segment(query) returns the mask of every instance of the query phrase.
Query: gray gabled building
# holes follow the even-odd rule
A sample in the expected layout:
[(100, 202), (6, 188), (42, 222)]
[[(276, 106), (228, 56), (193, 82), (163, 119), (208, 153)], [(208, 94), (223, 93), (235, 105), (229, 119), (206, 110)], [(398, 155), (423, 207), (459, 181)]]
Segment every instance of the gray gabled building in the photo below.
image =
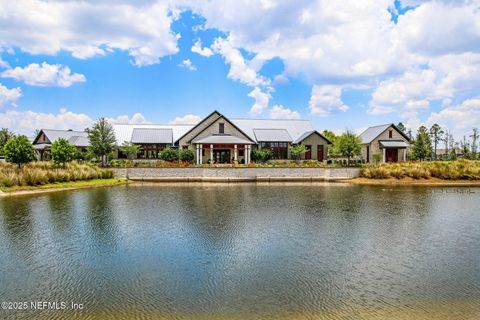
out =
[(363, 145), (361, 152), (362, 157), (367, 163), (374, 162), (375, 155), (378, 155), (380, 162), (391, 162), (406, 161), (409, 147), (410, 149), (410, 140), (408, 136), (400, 130), (393, 124), (386, 124), (384, 125), (374, 126), (366, 129), (360, 136), (361, 141)]

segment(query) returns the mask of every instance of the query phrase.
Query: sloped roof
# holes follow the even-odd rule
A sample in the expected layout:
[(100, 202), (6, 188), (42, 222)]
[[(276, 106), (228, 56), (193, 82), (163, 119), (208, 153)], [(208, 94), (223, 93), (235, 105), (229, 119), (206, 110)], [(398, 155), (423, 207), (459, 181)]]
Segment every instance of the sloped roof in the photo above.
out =
[(290, 137), (294, 140), (305, 132), (308, 131), (313, 131), (312, 125), (309, 120), (291, 119), (238, 119), (230, 119), (231, 121), (254, 141), (259, 142), (256, 138), (254, 130), (264, 129), (268, 129), (272, 130), (277, 129), (282, 129), (287, 131)]
[(393, 125), (391, 124), (385, 124), (383, 125), (375, 126), (367, 128), (363, 133), (359, 136), (363, 144), (367, 144), (370, 143), (389, 127)]
[(192, 128), (193, 128), (193, 125), (174, 125), (152, 124), (114, 124), (113, 126), (117, 142), (118, 145), (122, 145), (125, 141), (131, 142), (134, 129), (167, 129), (171, 130), (172, 134), (172, 141), (175, 141)]
[(409, 147), (409, 144), (403, 141), (384, 140), (380, 140), (382, 141), (379, 141), (380, 145), (387, 148), (391, 147), (392, 148), (405, 148)]
[(231, 135), (222, 134), (216, 135), (215, 134), (206, 137), (192, 140), (193, 143), (202, 144), (252, 144), (252, 142), (248, 140), (238, 137)]
[(398, 128), (395, 124), (391, 123), (390, 124), (386, 124), (377, 126), (370, 127), (368, 128), (359, 136), (362, 141), (363, 144), (367, 144), (370, 143), (382, 133), (387, 129), (390, 127), (392, 127), (410, 143), (410, 139), (405, 133), (398, 129)]
[(165, 128), (134, 128), (131, 139), (131, 143), (142, 143), (163, 144), (173, 144), (173, 130)]
[(73, 136), (67, 141), (71, 144), (78, 147), (85, 147), (90, 146), (90, 142), (89, 141), (88, 136)]
[(286, 129), (253, 129), (254, 134), (256, 139), (256, 141), (269, 142), (291, 142), (292, 140), (291, 136), (290, 135)]
[[(73, 137), (77, 136), (78, 137), (83, 137), (88, 139), (88, 133), (83, 131), (64, 130), (46, 129), (41, 129), (40, 132), (43, 132), (46, 136), (48, 140), (52, 143), (57, 140), (61, 138), (68, 140), (69, 140)], [(35, 139), (35, 142), (40, 134), (40, 133), (39, 134)]]
[(332, 142), (322, 134), (319, 132), (315, 130), (310, 130), (312, 131), (307, 131), (300, 135), (300, 136), (292, 142), (295, 144), (297, 144), (301, 142), (308, 137), (313, 134), (316, 134), (323, 138), (323, 139), (327, 141), (328, 144), (332, 144)]

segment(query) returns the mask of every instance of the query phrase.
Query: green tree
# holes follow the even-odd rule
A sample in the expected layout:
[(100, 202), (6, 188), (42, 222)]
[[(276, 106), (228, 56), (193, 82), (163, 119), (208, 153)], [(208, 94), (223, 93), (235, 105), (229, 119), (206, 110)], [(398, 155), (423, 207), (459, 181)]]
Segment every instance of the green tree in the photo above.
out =
[(351, 158), (356, 156), (360, 154), (362, 146), (361, 139), (351, 131), (348, 130), (340, 136), (336, 140), (338, 151), (342, 156), (347, 158), (347, 163), (349, 163)]
[(2, 128), (0, 131), (0, 155), (4, 155), (4, 147), (7, 141), (15, 135), (6, 128)]
[(402, 132), (405, 133), (407, 132), (407, 128), (405, 126), (402, 122), (400, 122), (397, 124), (397, 128)]
[(251, 156), (253, 161), (261, 163), (264, 163), (268, 161), (272, 158), (272, 154), (271, 150), (263, 148), (261, 149), (256, 149), (252, 151)]
[(301, 159), (303, 157), (305, 153), (309, 151), (309, 150), (305, 145), (301, 144), (296, 144), (289, 147), (290, 151), (290, 156), (291, 154), (292, 159), (297, 160)]
[(178, 150), (173, 148), (167, 147), (160, 152), (160, 159), (164, 160), (165, 161), (171, 161), (169, 162), (177, 161), (179, 158), (179, 154)]
[(421, 126), (418, 130), (416, 137), (413, 144), (412, 152), (415, 159), (420, 160), (424, 160), (430, 157), (431, 157), (432, 151), (432, 145), (429, 133), (428, 134), (427, 129), (425, 126)]
[(473, 128), (473, 132), (471, 136), (470, 136), (472, 139), (471, 147), (471, 151), (472, 159), (476, 159), (478, 158), (477, 145), (479, 137), (479, 133), (478, 128)]
[(120, 150), (126, 154), (128, 159), (134, 159), (138, 153), (139, 152), (141, 151), (142, 147), (139, 145), (131, 143), (132, 142), (125, 141), (120, 148)]
[(66, 139), (60, 138), (53, 143), (51, 147), (51, 153), (52, 159), (55, 164), (64, 166), (68, 162), (74, 160), (77, 152), (77, 148), (73, 145), (69, 143)]
[(25, 135), (19, 135), (21, 136), (16, 136), (9, 139), (6, 143), (4, 147), (4, 152), (6, 161), (12, 163), (17, 164), (20, 169), (23, 164), (31, 162), (35, 159), (35, 152), (33, 146)]
[(444, 131), (442, 129), (439, 125), (435, 123), (430, 129), (429, 133), (431, 137), (431, 139), (433, 143), (434, 151), (434, 156), (436, 160), (437, 158), (437, 147), (439, 143), (443, 140)]
[(341, 155), (338, 148), (338, 144), (337, 142), (338, 138), (333, 131), (325, 130), (322, 133), (326, 138), (332, 142), (332, 146), (331, 144), (328, 148), (328, 157), (335, 158), (340, 157)]
[(189, 149), (181, 149), (179, 152), (179, 159), (182, 161), (191, 163), (192, 162), (193, 162), (195, 156), (193, 150)]
[(91, 151), (100, 158), (102, 166), (105, 166), (107, 162), (107, 156), (112, 153), (114, 149), (116, 144), (116, 140), (112, 126), (106, 119), (102, 117), (94, 124), (92, 128), (88, 130), (88, 136), (91, 147)]
[(472, 158), (471, 157), (470, 150), (470, 145), (465, 136), (463, 136), (463, 140), (461, 141), (460, 142), (460, 148), (463, 155), (463, 158), (468, 159)]

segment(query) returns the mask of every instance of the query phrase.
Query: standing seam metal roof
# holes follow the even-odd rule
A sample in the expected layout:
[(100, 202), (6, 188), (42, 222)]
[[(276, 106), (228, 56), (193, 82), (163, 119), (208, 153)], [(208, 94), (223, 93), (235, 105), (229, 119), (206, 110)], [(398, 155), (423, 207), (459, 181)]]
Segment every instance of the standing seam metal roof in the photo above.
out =
[(290, 142), (293, 140), (292, 139), (290, 135), (286, 129), (253, 129), (254, 134), (257, 142)]
[(278, 129), (286, 130), (291, 138), (294, 140), (305, 132), (308, 131), (313, 131), (310, 121), (306, 120), (294, 119), (234, 119), (229, 119), (254, 141), (259, 142), (256, 138), (254, 130), (267, 129), (271, 130)]
[(134, 143), (142, 143), (163, 144), (173, 144), (173, 129), (145, 128), (134, 128), (132, 133), (131, 142)]
[(360, 133), (360, 140), (361, 138), (363, 144), (366, 144), (370, 143), (376, 138), (389, 127), (393, 125), (391, 124), (384, 124), (386, 125), (381, 125), (367, 128), (361, 135)]

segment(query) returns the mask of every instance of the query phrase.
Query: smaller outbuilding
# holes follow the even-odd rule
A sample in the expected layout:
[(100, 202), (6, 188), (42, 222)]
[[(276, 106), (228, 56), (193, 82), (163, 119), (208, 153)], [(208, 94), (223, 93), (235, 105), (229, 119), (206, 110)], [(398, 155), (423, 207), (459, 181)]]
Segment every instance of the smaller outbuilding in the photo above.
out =
[(408, 136), (400, 130), (393, 124), (386, 124), (367, 128), (360, 136), (363, 145), (361, 154), (366, 163), (376, 162), (376, 157), (381, 162), (391, 162), (406, 161), (411, 142)]
[(33, 145), (36, 151), (38, 161), (39, 160), (49, 160), (49, 150), (52, 144), (59, 139), (62, 138), (66, 140), (71, 144), (75, 146), (81, 152), (86, 152), (90, 144), (88, 138), (88, 133), (83, 131), (65, 130), (41, 129), (36, 136), (33, 141)]

